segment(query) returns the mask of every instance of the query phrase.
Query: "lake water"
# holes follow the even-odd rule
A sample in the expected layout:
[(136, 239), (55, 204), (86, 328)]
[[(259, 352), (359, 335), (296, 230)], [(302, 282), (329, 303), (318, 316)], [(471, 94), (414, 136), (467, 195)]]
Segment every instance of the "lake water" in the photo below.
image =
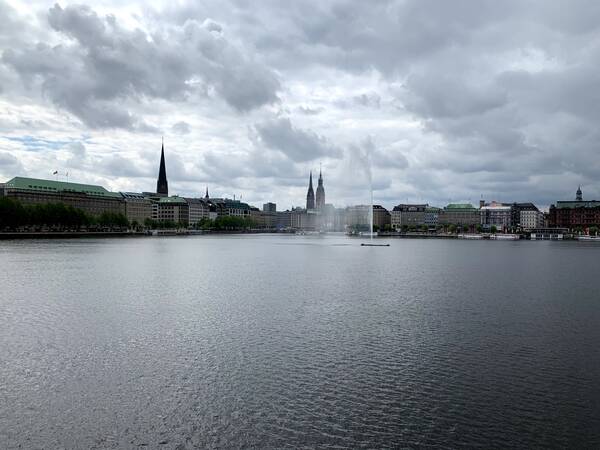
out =
[(505, 242), (395, 239), (389, 248), (359, 247), (359, 240), (340, 236), (247, 235), (164, 238), (0, 241), (0, 448), (134, 448), (276, 448), (513, 447), (600, 448), (600, 244), (569, 242)]

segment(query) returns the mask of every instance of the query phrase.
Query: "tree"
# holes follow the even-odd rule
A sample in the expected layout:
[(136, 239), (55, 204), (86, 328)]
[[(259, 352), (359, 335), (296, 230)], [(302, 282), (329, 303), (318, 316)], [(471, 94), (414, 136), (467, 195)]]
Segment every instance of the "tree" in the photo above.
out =
[(450, 224), (448, 228), (448, 229), (451, 233), (455, 233), (457, 229), (457, 226), (454, 224)]
[(497, 227), (494, 225), (492, 225), (490, 229), (491, 233), (497, 233)]
[(598, 227), (594, 225), (589, 228), (589, 234), (592, 236), (596, 236), (598, 233)]
[(483, 228), (481, 224), (477, 224), (476, 229), (478, 233), (481, 233), (483, 230)]

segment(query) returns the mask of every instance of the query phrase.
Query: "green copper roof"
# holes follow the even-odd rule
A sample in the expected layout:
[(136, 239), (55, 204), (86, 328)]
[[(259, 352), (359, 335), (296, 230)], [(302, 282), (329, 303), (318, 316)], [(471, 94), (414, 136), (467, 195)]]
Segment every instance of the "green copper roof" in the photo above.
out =
[(476, 210), (476, 208), (471, 204), (466, 203), (468, 204), (449, 204), (444, 208), (447, 210), (460, 210), (458, 209), (467, 210)]
[(558, 201), (556, 207), (558, 209), (564, 209), (585, 208), (595, 208), (600, 207), (600, 201)]
[(16, 177), (6, 182), (5, 187), (7, 188), (48, 192), (54, 193), (65, 192), (83, 193), (94, 196), (122, 198), (120, 194), (111, 192), (101, 186), (48, 180), (20, 177)]

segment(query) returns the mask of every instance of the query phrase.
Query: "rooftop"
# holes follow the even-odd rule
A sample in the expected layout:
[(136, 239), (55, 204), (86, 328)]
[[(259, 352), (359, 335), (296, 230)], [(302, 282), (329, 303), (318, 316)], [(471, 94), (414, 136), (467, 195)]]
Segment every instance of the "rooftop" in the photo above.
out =
[(473, 205), (469, 203), (464, 203), (466, 204), (449, 204), (443, 209), (448, 210), (471, 210), (475, 211), (477, 210)]
[(559, 209), (587, 208), (596, 208), (600, 207), (600, 201), (594, 201), (557, 201), (556, 208)]
[(65, 192), (84, 193), (88, 195), (106, 197), (121, 198), (121, 194), (108, 191), (103, 186), (57, 181), (20, 177), (16, 177), (5, 183), (5, 188), (48, 192), (54, 193)]
[(187, 204), (186, 200), (184, 198), (176, 196), (172, 196), (170, 197), (160, 197), (158, 200), (159, 203), (180, 204)]

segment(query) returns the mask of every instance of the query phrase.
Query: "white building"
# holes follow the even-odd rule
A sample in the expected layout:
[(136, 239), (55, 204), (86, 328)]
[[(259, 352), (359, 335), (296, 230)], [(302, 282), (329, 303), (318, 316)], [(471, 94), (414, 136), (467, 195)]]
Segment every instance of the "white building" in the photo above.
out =
[(511, 225), (512, 210), (510, 206), (492, 202), (492, 204), (483, 206), (480, 209), (481, 226), (486, 229), (490, 229), (493, 225), (499, 230), (507, 230)]
[(520, 225), (524, 230), (528, 230), (542, 228), (544, 227), (544, 216), (543, 212), (531, 210), (532, 211), (520, 211)]

